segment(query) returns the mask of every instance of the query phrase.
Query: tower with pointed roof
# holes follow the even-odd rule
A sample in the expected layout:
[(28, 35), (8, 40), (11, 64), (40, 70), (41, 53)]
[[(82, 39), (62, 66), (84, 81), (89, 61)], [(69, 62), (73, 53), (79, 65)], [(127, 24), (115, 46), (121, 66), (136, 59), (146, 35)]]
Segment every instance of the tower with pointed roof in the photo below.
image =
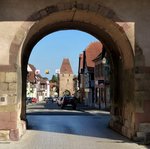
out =
[(62, 96), (66, 94), (70, 95), (74, 94), (74, 86), (73, 79), (74, 75), (72, 70), (70, 62), (68, 58), (64, 58), (60, 69), (59, 80), (59, 96)]

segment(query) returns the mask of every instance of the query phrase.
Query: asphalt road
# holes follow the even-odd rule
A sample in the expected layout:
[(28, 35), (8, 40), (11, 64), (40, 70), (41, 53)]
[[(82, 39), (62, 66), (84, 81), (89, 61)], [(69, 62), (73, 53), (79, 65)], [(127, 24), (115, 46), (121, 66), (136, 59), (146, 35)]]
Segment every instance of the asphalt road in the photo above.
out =
[(27, 116), (29, 127), (26, 133), (19, 142), (0, 142), (0, 149), (128, 149), (144, 149), (149, 148), (137, 144), (130, 141), (126, 138), (117, 133), (109, 128), (108, 129), (108, 124), (110, 116), (109, 117), (109, 112), (106, 112), (93, 109), (88, 109), (88, 107), (78, 106), (77, 110), (72, 110), (70, 106), (64, 110), (60, 109), (55, 103), (50, 103), (46, 104), (43, 102), (41, 103), (28, 105), (27, 110)]

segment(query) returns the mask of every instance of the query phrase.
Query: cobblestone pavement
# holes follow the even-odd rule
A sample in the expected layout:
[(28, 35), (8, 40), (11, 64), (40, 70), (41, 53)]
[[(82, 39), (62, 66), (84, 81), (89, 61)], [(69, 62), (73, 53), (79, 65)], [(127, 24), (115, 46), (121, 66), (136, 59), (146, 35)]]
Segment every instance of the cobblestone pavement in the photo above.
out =
[[(66, 110), (60, 111), (60, 109), (55, 109), (56, 113), (54, 114), (53, 108), (52, 112), (41, 115), (36, 114), (32, 115), (30, 110), (28, 117), (27, 115), (29, 124), (29, 128), (21, 139), (20, 141), (14, 142), (6, 141), (8, 142), (0, 142), (0, 149), (148, 149), (148, 147), (140, 145), (130, 141), (126, 138), (120, 135), (107, 127), (109, 119), (109, 113), (107, 112), (96, 110), (91, 110), (85, 109), (84, 111), (80, 110), (79, 111)], [(37, 107), (41, 105), (33, 105)], [(38, 108), (35, 108), (36, 113)], [(69, 114), (67, 115), (67, 111)]]

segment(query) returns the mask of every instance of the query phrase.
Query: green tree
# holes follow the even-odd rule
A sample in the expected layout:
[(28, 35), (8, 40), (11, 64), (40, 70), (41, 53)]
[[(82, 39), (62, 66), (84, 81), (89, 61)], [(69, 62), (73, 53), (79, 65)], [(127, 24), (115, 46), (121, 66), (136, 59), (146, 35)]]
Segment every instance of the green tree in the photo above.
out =
[(55, 81), (57, 84), (58, 80), (58, 77), (55, 75), (53, 75), (51, 81), (52, 82), (54, 83)]

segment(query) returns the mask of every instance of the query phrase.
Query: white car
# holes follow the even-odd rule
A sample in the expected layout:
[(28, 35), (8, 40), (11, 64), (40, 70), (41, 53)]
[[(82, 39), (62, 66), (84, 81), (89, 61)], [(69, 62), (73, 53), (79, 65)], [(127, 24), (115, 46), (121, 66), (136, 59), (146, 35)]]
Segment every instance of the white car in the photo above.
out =
[(57, 105), (60, 106), (62, 103), (63, 97), (58, 97), (56, 103), (57, 101)]
[(56, 102), (57, 100), (57, 98), (55, 97), (53, 97), (52, 102)]

